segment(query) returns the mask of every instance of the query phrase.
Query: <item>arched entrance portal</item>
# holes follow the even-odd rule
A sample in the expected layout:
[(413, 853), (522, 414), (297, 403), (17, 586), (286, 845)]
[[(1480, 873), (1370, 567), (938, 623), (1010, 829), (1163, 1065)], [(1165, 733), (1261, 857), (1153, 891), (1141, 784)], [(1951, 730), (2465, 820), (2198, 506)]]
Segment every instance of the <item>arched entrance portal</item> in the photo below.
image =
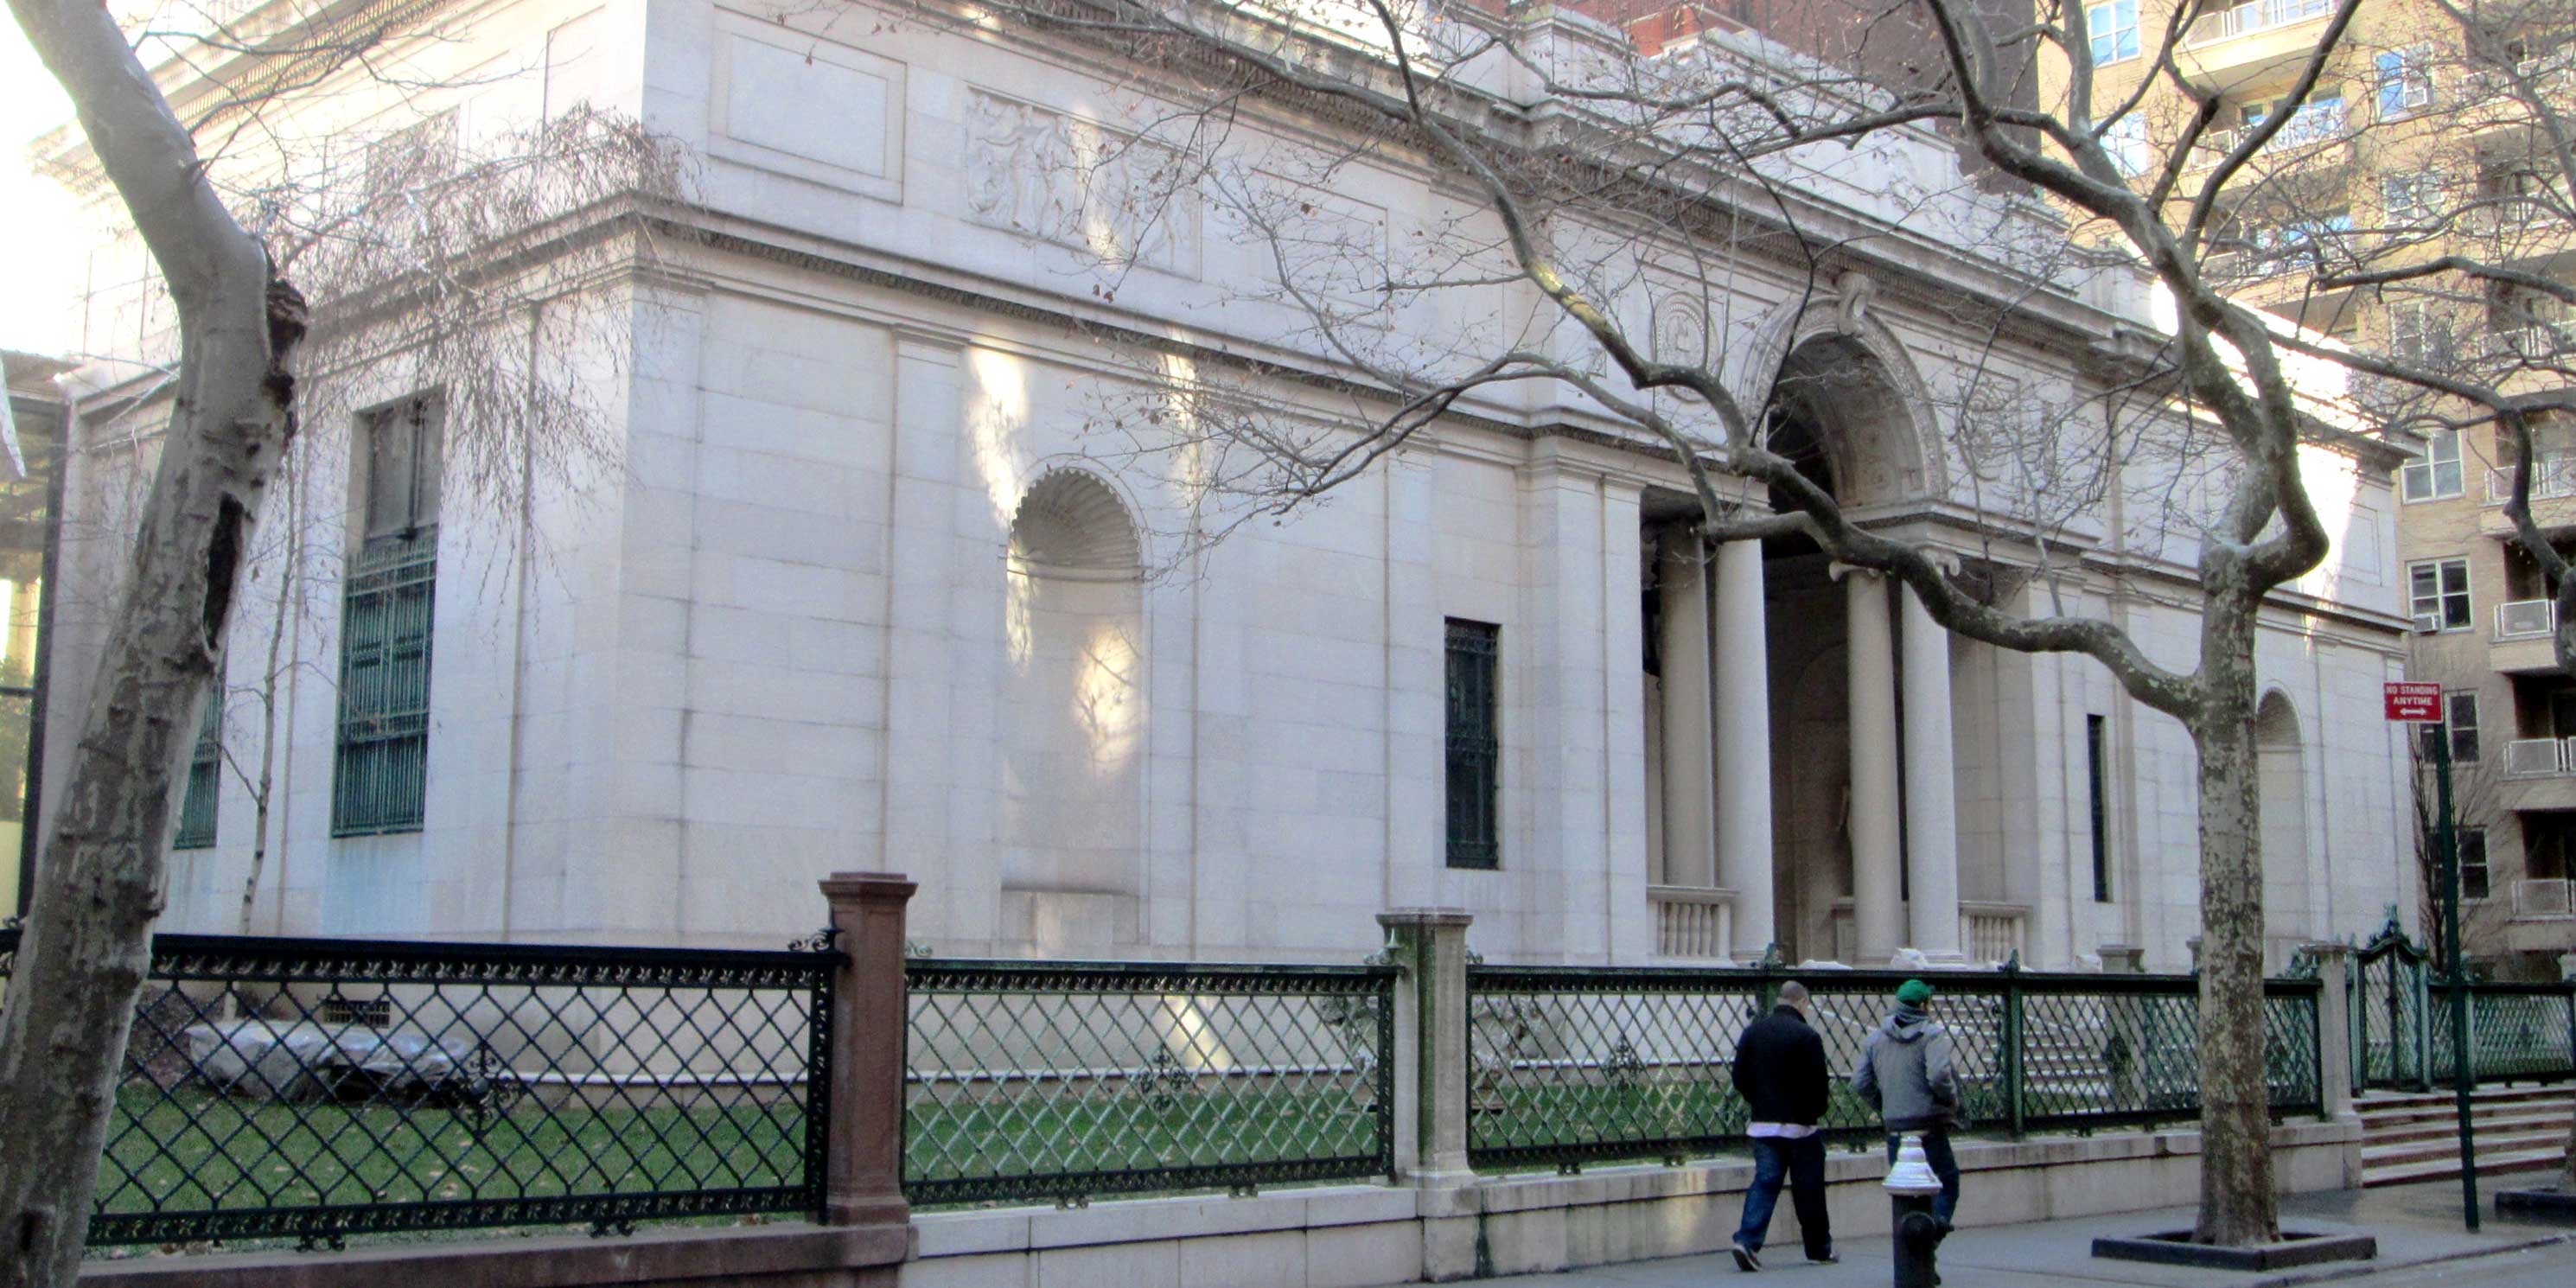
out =
[[(1706, 549), (1695, 528), (1699, 510), (1687, 497), (1650, 495), (1644, 508), (1650, 530), (1648, 691), (1655, 710), (1649, 760), (1655, 821), (1651, 839), (1659, 956), (1754, 958), (1775, 942), (1791, 957), (1878, 964), (1908, 945), (1940, 960), (1961, 957), (1949, 638), (1909, 595), (1875, 573), (1835, 566), (1802, 534)], [(1925, 469), (1908, 400), (1869, 346), (1835, 332), (1798, 343), (1783, 361), (1763, 423), (1769, 445), (1856, 516), (1922, 496)]]

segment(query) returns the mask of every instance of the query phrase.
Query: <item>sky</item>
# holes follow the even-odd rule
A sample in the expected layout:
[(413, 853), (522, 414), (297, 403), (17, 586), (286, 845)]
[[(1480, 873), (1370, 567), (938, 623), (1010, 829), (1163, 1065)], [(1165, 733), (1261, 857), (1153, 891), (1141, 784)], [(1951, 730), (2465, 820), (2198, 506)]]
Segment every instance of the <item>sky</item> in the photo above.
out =
[(14, 21), (0, 19), (0, 347), (60, 355), (74, 342), (66, 322), (69, 302), (79, 287), (88, 249), (74, 231), (74, 203), (57, 184), (33, 176), (28, 160), (28, 143), (73, 117), (67, 98), (36, 56)]

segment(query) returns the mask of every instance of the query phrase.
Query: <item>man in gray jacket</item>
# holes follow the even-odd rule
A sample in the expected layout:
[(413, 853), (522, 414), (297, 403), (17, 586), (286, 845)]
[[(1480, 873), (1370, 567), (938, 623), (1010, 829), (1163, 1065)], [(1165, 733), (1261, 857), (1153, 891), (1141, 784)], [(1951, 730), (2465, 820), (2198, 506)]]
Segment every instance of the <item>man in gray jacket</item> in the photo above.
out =
[(1888, 1135), (1888, 1156), (1893, 1164), (1903, 1135), (1920, 1134), (1928, 1162), (1942, 1185), (1933, 1205), (1933, 1214), (1946, 1230), (1953, 1218), (1960, 1193), (1960, 1175), (1948, 1135), (1953, 1127), (1964, 1125), (1963, 1103), (1952, 1035), (1925, 1010), (1934, 990), (1920, 979), (1907, 981), (1896, 991), (1897, 1008), (1870, 1037), (1862, 1059), (1850, 1082), (1854, 1092), (1880, 1113)]

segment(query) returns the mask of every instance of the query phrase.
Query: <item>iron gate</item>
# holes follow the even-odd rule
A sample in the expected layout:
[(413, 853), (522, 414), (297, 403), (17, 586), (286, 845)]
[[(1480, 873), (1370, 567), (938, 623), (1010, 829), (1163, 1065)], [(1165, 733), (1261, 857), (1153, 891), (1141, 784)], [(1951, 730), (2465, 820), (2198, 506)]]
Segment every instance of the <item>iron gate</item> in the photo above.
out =
[(2432, 972), (2428, 953), (2407, 938), (2393, 916), (2379, 934), (2353, 957), (2356, 1076), (2367, 1087), (2431, 1090), (2430, 1054), (2432, 1045), (2430, 991)]

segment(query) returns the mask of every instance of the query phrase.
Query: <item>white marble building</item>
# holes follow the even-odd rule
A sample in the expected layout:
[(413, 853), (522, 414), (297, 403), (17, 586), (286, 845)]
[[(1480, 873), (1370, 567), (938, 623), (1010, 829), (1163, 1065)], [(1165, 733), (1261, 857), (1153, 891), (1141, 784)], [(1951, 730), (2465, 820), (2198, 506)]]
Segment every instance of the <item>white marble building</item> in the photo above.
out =
[[(629, 282), (632, 360), (608, 375), (622, 459), (546, 487), (525, 516), (446, 515), (438, 529), (420, 819), (364, 836), (334, 824), (343, 616), (334, 588), (294, 637), (280, 717), (288, 737), (251, 927), (289, 933), (768, 945), (817, 924), (821, 873), (886, 868), (920, 880), (913, 934), (951, 953), (1342, 960), (1373, 947), (1380, 908), (1435, 903), (1474, 910), (1473, 944), (1494, 961), (1643, 962), (1758, 953), (1880, 961), (1896, 948), (2069, 967), (2113, 943), (2178, 968), (2197, 925), (2193, 751), (2180, 725), (2128, 702), (2089, 659), (2021, 655), (1943, 636), (1908, 596), (1783, 543), (1700, 551), (1680, 469), (1562, 388), (1482, 395), (1323, 505), (1185, 552), (1190, 503), (1154, 473), (1103, 464), (1096, 424), (1128, 378), (1103, 335), (1161, 335), (1204, 364), (1250, 355), (1324, 374), (1275, 305), (1238, 289), (1272, 270), (1195, 202), (1130, 237), (1135, 261), (1109, 297), (1066, 239), (1104, 219), (1031, 157), (1147, 112), (1131, 73), (1007, 24), (944, 30), (841, 0), (776, 9), (694, 0), (503, 0), (418, 60), (508, 70), (454, 91), (463, 131), (578, 97), (638, 116), (695, 154), (697, 238)], [(2196, 648), (2189, 545), (2147, 538), (2115, 497), (2054, 534), (2077, 560), (2048, 588), (2012, 575), (2027, 536), (1985, 508), (1931, 406), (1957, 397), (1970, 337), (1949, 300), (2019, 297), (1992, 369), (2075, 409), (2120, 377), (2140, 297), (2102, 282), (2027, 290), (2008, 270), (1890, 218), (1868, 172), (1816, 173), (1806, 196), (1834, 219), (1885, 227), (1853, 248), (1854, 271), (1802, 309), (1793, 265), (1736, 264), (1714, 342), (1831, 376), (1795, 419), (1841, 498), (1878, 525), (1956, 553), (2021, 603), (2109, 617), (2176, 663)], [(2321, 505), (2341, 527), (2328, 564), (2281, 595), (2263, 637), (2266, 834), (2276, 943), (2369, 930), (2412, 884), (2403, 749), (2377, 707), (2403, 660), (2387, 449), (2323, 441), (2307, 453)], [(1492, 837), (1459, 867), (1447, 800), (1451, 622), (1494, 648)], [(177, 853), (169, 925), (234, 929), (257, 830), (244, 779), (221, 774), (209, 843)], [(1347, 176), (1334, 206), (1383, 254), (1449, 200), (1431, 173), (1389, 166)], [(342, 532), (354, 557), (366, 527), (363, 471), (320, 434), (309, 479), (352, 480)], [(1892, 163), (1960, 187), (1949, 147), (1929, 132), (1896, 136)], [(74, 499), (109, 515), (127, 458), (95, 441)], [(1530, 314), (1536, 301), (1501, 286), (1421, 326)], [(2059, 235), (2043, 209), (1967, 196), (2039, 240)], [(362, 376), (377, 401), (413, 396), (397, 358)], [(1323, 418), (1349, 403), (1286, 381), (1275, 396)], [(237, 692), (263, 612), (251, 605), (228, 663)], [(257, 726), (237, 698), (226, 714), (227, 745)]]

